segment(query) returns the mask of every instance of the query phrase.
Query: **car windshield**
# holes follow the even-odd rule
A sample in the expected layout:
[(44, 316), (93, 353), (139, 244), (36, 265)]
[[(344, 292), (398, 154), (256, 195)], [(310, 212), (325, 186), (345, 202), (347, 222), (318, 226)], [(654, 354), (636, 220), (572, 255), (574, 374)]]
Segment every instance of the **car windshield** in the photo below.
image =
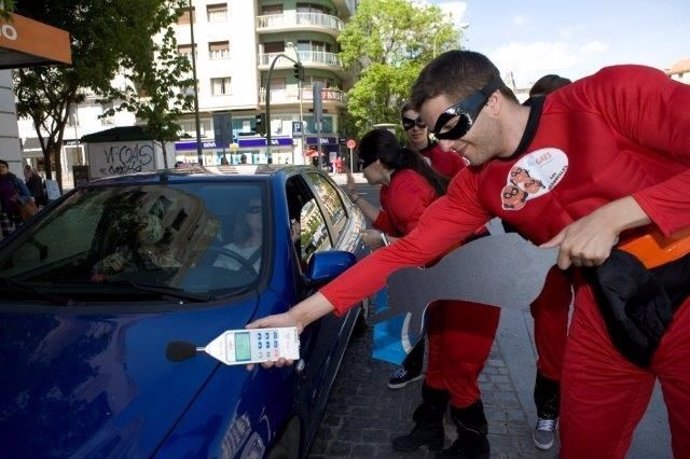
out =
[(77, 190), (16, 238), (0, 248), (0, 288), (22, 298), (34, 296), (43, 300), (52, 298), (88, 301), (107, 301), (113, 297), (126, 296), (127, 300), (143, 301), (166, 295), (185, 300), (203, 300), (243, 292), (255, 285), (264, 270), (271, 265), (266, 259), (266, 241), (268, 232), (266, 194), (262, 185), (256, 182), (217, 182), (175, 184), (122, 184), (90, 187)]

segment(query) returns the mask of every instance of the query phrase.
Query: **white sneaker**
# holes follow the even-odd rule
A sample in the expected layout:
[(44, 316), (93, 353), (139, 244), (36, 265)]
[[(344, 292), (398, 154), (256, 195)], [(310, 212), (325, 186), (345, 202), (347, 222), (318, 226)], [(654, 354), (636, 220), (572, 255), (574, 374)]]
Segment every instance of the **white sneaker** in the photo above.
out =
[(558, 420), (554, 419), (538, 418), (537, 424), (533, 433), (533, 441), (536, 447), (542, 450), (549, 450), (553, 445), (555, 441), (555, 432)]

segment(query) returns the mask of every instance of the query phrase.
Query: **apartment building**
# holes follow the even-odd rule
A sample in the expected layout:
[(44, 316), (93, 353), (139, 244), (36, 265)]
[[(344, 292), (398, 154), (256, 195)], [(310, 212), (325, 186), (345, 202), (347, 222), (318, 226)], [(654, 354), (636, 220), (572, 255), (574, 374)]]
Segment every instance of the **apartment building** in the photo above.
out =
[[(300, 164), (310, 162), (318, 149), (332, 157), (340, 151), (340, 129), (345, 108), (344, 93), (351, 85), (351, 78), (339, 62), (337, 38), (347, 20), (354, 12), (356, 0), (265, 0), (247, 1), (192, 0), (192, 10), (180, 18), (176, 27), (179, 52), (190, 56), (194, 52), (198, 85), (201, 150), (204, 164), (220, 164), (224, 158), (231, 164), (240, 163), (242, 156), (251, 164), (281, 163)], [(188, 113), (181, 122), (186, 138), (176, 144), (177, 159), (187, 162), (197, 162), (199, 151), (194, 113)], [(222, 144), (214, 131), (214, 117), (229, 116), (232, 133), (227, 145)], [(314, 83), (320, 84), (324, 118), (320, 126), (314, 123)], [(256, 122), (260, 114), (269, 111), (270, 117), (265, 128), (271, 130), (268, 136), (258, 135)], [(294, 67), (296, 61), (304, 65), (303, 80), (299, 80)]]
[[(197, 74), (202, 161), (208, 165), (220, 164), (224, 156), (228, 163), (238, 163), (244, 154), (248, 163), (307, 163), (319, 145), (322, 151), (334, 154), (339, 151), (340, 128), (345, 107), (343, 94), (351, 85), (351, 79), (338, 62), (336, 38), (355, 9), (355, 0), (315, 0), (307, 1), (285, 0), (191, 0), (191, 13), (184, 14), (175, 26), (179, 52), (189, 56), (194, 48)], [(103, 107), (95, 95), (87, 94), (86, 100), (69, 114), (61, 160), (63, 168), (63, 186), (69, 188), (73, 183), (72, 168), (86, 164), (85, 148), (80, 139), (86, 135), (121, 126), (131, 126), (140, 122), (131, 113), (122, 112), (103, 119), (102, 115), (109, 107)], [(29, 119), (19, 119), (18, 126), (22, 160), (42, 169), (42, 154), (35, 129)], [(196, 163), (198, 159), (195, 114), (187, 113), (181, 121), (184, 139), (176, 143), (176, 160)], [(217, 144), (213, 123), (214, 115), (225, 115), (231, 117), (232, 139), (227, 145)], [(312, 87), (316, 81), (321, 83), (324, 115), (320, 137), (314, 124)], [(256, 133), (256, 116), (266, 112), (267, 91), (270, 87), (271, 147), (267, 146), (266, 137)], [(279, 56), (285, 55), (304, 64), (304, 80), (300, 82), (295, 77), (294, 63)], [(126, 84), (119, 76), (112, 84)], [(267, 76), (272, 65), (270, 85)], [(192, 47), (192, 26), (194, 35)]]

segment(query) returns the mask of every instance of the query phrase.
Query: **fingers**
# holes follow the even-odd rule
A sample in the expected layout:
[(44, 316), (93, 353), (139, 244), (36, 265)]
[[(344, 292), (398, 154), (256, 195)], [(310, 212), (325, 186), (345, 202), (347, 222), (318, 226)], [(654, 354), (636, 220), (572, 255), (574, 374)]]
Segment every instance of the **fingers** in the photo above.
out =
[(561, 244), (565, 237), (565, 231), (562, 231), (559, 233), (553, 238), (545, 243), (542, 244), (538, 247), (545, 248), (549, 248), (558, 246)]

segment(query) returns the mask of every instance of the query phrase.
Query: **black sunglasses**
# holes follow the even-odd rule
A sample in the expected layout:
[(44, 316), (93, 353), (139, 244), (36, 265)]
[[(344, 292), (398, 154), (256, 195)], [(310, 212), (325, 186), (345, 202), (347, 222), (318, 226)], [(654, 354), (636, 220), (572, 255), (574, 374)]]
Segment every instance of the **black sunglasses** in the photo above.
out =
[[(500, 77), (494, 77), (480, 90), (475, 92), (446, 109), (439, 117), (436, 122), (433, 132), (437, 139), (459, 139), (466, 135), (491, 95), (497, 90), (505, 86)], [(457, 122), (451, 127), (443, 132), (442, 129), (452, 120), (458, 116)]]
[(412, 129), (415, 125), (420, 128), (422, 129), (426, 128), (426, 124), (422, 121), (420, 117), (413, 119), (403, 116), (402, 119), (402, 125), (405, 130), (407, 130)]

